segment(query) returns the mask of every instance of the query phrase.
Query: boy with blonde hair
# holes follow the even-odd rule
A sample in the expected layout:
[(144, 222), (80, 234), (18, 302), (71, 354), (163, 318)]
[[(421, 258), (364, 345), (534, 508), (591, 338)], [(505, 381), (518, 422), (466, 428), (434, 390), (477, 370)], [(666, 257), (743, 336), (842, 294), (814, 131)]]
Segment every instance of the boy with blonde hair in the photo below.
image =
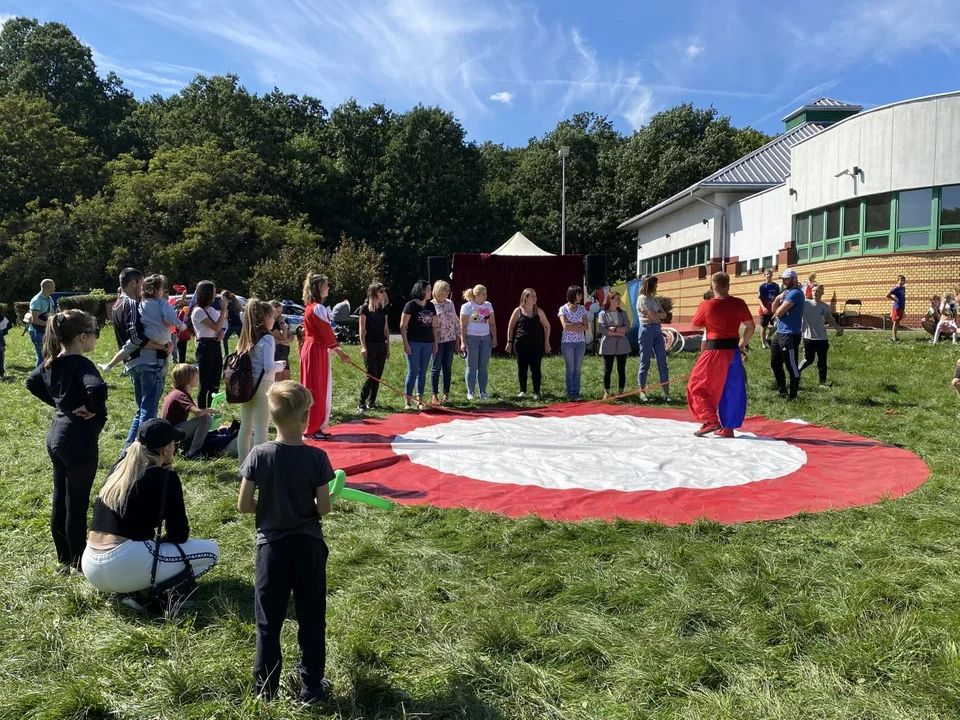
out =
[(199, 457), (206, 438), (211, 428), (213, 409), (200, 409), (194, 401), (191, 393), (198, 386), (199, 372), (197, 367), (189, 364), (177, 364), (172, 370), (171, 375), (174, 388), (165, 398), (162, 406), (161, 417), (169, 422), (185, 435), (184, 444), (186, 459), (195, 459)]
[(254, 677), (257, 692), (268, 699), (274, 696), (279, 686), (282, 663), (280, 636), (291, 590), (294, 597), (299, 628), (298, 641), (301, 653), (300, 674), (303, 685), (299, 698), (307, 704), (323, 703), (329, 696), (329, 683), (325, 678), (325, 608), (327, 547), (323, 538), (321, 517), (330, 511), (329, 483), (335, 475), (326, 453), (303, 442), (303, 434), (308, 426), (313, 398), (309, 390), (297, 382), (281, 381), (272, 385), (267, 394), (270, 415), (277, 429), (277, 439), (254, 447), (242, 465), (238, 510), (256, 515), (255, 608), (257, 631)]

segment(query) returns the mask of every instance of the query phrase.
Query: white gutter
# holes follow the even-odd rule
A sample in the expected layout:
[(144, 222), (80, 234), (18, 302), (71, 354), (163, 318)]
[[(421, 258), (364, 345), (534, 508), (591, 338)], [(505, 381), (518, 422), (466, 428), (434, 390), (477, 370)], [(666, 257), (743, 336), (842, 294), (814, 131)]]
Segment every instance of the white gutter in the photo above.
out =
[(719, 211), (721, 215), (720, 240), (720, 253), (721, 261), (724, 265), (728, 259), (727, 255), (728, 247), (728, 240), (726, 236), (726, 230), (727, 210), (723, 207), (717, 204), (694, 195), (695, 189), (691, 189), (690, 195), (693, 199), (712, 207)]

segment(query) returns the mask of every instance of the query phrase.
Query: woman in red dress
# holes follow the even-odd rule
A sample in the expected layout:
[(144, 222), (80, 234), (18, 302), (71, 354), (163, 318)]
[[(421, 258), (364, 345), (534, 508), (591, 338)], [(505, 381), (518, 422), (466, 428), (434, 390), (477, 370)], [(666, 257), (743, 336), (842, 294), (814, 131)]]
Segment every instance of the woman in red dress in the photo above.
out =
[(309, 272), (304, 280), (303, 297), (305, 307), (303, 319), (303, 342), (300, 348), (300, 371), (301, 383), (310, 390), (314, 400), (310, 413), (309, 423), (304, 436), (317, 441), (330, 437), (324, 430), (328, 427), (332, 403), (332, 368), (330, 360), (331, 351), (337, 352), (343, 362), (350, 359), (339, 346), (332, 328), (330, 310), (322, 304), (329, 292), (329, 283), (325, 276)]

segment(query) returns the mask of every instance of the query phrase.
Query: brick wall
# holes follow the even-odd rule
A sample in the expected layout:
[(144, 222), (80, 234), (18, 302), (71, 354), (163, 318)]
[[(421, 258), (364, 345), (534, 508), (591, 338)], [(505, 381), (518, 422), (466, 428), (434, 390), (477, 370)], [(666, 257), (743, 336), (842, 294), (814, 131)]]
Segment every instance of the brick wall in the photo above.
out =
[[(879, 327), (890, 312), (890, 301), (885, 298), (899, 273), (907, 277), (907, 303), (905, 325), (918, 327), (933, 294), (941, 295), (960, 282), (960, 251), (928, 251), (840, 259), (794, 266), (802, 281), (812, 272), (817, 272), (817, 281), (825, 286), (824, 301), (831, 304), (835, 313), (842, 313), (846, 299), (862, 300), (862, 325)], [(658, 294), (671, 297), (674, 301), (674, 322), (689, 322), (709, 285), (709, 275), (722, 268), (718, 261), (712, 261), (709, 267), (693, 268), (659, 275)], [(761, 273), (735, 277), (736, 258), (732, 258), (724, 269), (731, 274), (731, 294), (744, 298), (753, 310), (759, 305), (756, 299), (758, 285), (764, 281)], [(781, 263), (788, 257), (788, 250), (781, 252)], [(781, 264), (777, 270), (777, 279), (787, 264)]]

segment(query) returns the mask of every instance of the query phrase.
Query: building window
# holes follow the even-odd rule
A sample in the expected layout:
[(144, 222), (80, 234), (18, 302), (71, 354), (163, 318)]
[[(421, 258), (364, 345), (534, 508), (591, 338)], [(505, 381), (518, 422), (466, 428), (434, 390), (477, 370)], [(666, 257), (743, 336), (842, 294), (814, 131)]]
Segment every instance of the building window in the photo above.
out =
[(841, 210), (840, 206), (834, 206), (827, 209), (826, 214), (826, 230), (825, 235), (826, 239), (840, 238), (840, 230)]
[(843, 237), (858, 235), (859, 237), (861, 228), (860, 223), (860, 208), (861, 204), (859, 200), (847, 202), (843, 206)]
[(883, 235), (881, 236), (867, 237), (865, 244), (866, 251), (876, 251), (887, 250), (889, 247), (889, 235)]
[(941, 238), (940, 242), (941, 246), (953, 247), (960, 246), (960, 230), (943, 230), (941, 233)]
[(749, 272), (752, 274), (759, 272), (760, 268), (760, 260), (761, 259), (757, 258), (750, 261)]
[(736, 273), (738, 276), (745, 275), (747, 271), (748, 267), (747, 261), (739, 261), (737, 264), (737, 268)]
[(929, 188), (917, 190), (899, 192), (897, 200), (897, 249), (922, 249), (930, 246), (933, 199), (933, 190)]
[(764, 271), (768, 270), (772, 270), (774, 268), (773, 261), (773, 256), (767, 256), (762, 259), (762, 268)]
[(809, 235), (810, 219), (808, 215), (802, 215), (797, 218), (795, 229), (795, 236), (794, 241), (797, 246), (803, 246), (809, 244)]
[(656, 274), (706, 264), (709, 250), (709, 241), (693, 246), (684, 248), (657, 256), (644, 261), (643, 266), (646, 274)]
[(898, 236), (898, 248), (924, 248), (929, 246), (930, 236), (929, 231), (913, 231), (915, 232), (900, 233)]
[(940, 193), (939, 214), (940, 236), (940, 246), (953, 247), (960, 245), (960, 185), (942, 187)]
[(865, 202), (866, 207), (865, 220), (865, 232), (868, 233), (890, 231), (890, 194), (884, 194), (875, 196), (868, 197)]
[(702, 243), (696, 247), (695, 258), (695, 264), (700, 265), (705, 264), (707, 260), (707, 252), (709, 245), (708, 243)]
[(799, 248), (797, 251), (797, 256), (798, 262), (804, 262), (807, 260), (808, 252), (808, 248)]
[(811, 215), (810, 222), (810, 240), (811, 244), (817, 243), (822, 241), (824, 237), (824, 216), (822, 211), (818, 211)]
[(821, 259), (823, 256), (823, 244), (817, 245), (811, 245), (809, 259), (812, 261)]

